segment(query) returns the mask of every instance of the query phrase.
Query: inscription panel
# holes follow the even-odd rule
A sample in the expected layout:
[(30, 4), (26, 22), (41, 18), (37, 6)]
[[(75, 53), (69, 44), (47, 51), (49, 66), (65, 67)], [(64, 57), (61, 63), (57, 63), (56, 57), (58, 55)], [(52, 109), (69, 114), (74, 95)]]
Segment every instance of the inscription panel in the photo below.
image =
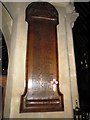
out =
[[(43, 17), (44, 16), (39, 16), (40, 11), (39, 9), (39, 14), (37, 11), (37, 16), (30, 16), (31, 20), (27, 19), (28, 25), (28, 35), (27, 46), (26, 65), (26, 86), (24, 94), (21, 97), (20, 113), (21, 112), (40, 112), (55, 111), (59, 111), (64, 110), (63, 103), (63, 96), (59, 90), (58, 71), (58, 58), (57, 39), (57, 32), (56, 28), (57, 22), (55, 21), (58, 21), (55, 15), (55, 19), (54, 16), (52, 21), (52, 19), (51, 13), (47, 18), (47, 15)], [(46, 7), (44, 6), (49, 4), (45, 2), (42, 5), (42, 2), (39, 2), (40, 6), (45, 5), (42, 7)], [(34, 4), (39, 4), (37, 3), (36, 3)]]

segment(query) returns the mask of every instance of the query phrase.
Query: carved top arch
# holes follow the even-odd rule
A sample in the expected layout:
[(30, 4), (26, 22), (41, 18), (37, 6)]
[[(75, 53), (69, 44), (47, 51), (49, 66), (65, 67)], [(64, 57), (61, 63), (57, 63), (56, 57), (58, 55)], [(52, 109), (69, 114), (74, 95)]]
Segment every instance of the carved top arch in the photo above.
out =
[(46, 20), (44, 19), (48, 20), (51, 20), (55, 22), (56, 24), (60, 23), (58, 21), (58, 13), (55, 7), (49, 3), (47, 2), (31, 2), (33, 3), (29, 4), (26, 10), (26, 21), (29, 22), (34, 18), (35, 20), (35, 18), (37, 19), (41, 18), (40, 19)]

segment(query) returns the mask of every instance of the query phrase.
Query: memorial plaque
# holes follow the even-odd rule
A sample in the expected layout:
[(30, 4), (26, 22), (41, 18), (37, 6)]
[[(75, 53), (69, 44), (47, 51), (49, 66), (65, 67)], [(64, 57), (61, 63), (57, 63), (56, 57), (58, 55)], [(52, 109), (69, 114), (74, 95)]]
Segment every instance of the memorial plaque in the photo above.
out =
[(58, 13), (54, 6), (47, 2), (33, 2), (27, 7), (26, 12), (26, 20), (28, 23), (28, 34), (27, 45), (26, 64), (26, 85), (24, 93), (21, 97), (20, 112), (43, 112), (58, 111), (62, 111), (64, 110), (63, 101), (63, 95), (59, 90), (58, 71), (58, 55), (57, 36), (57, 27), (56, 27), (58, 23)]

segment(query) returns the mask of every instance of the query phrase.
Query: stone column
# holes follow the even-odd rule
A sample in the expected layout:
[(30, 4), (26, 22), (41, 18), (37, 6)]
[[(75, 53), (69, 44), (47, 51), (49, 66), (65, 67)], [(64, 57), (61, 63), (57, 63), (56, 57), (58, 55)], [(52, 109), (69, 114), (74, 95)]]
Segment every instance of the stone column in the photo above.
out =
[[(13, 18), (12, 30), (11, 43), (10, 54), (9, 59), (8, 74), (7, 78), (6, 95), (5, 104), (4, 117), (7, 118), (12, 118), (14, 117), (15, 119), (15, 113), (19, 112), (19, 107), (20, 95), (21, 95), (23, 91), (22, 87), (23, 89), (24, 84), (25, 76), (24, 78), (25, 74), (25, 65), (24, 67), (25, 63), (26, 44), (27, 32), (26, 34), (27, 30), (27, 26), (25, 20), (25, 11), (24, 4), (22, 3), (7, 3), (10, 4), (10, 8), (8, 8), (10, 11)], [(17, 119), (17, 116), (16, 117)]]
[(76, 13), (74, 9), (75, 9), (73, 5), (74, 4), (69, 4), (66, 9), (66, 14), (65, 18), (66, 24), (66, 35), (67, 45), (68, 59), (69, 71), (70, 85), (71, 89), (70, 87), (71, 91), (71, 95), (72, 103), (72, 108), (76, 107), (75, 106), (76, 99), (77, 101), (78, 99), (78, 89), (77, 84), (76, 73), (75, 58), (74, 51), (73, 36), (72, 29), (72, 25), (74, 25), (74, 23), (77, 17), (78, 17), (78, 13)]

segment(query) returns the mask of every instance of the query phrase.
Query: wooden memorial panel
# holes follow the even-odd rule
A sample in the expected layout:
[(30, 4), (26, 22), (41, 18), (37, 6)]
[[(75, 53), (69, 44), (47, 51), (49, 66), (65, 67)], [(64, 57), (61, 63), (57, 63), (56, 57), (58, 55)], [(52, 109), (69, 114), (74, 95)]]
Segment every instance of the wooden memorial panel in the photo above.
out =
[(57, 38), (57, 29), (56, 27), (58, 23), (58, 14), (56, 9), (50, 3), (44, 2), (33, 2), (27, 7), (26, 12), (26, 20), (28, 23), (28, 36), (27, 45), (26, 64), (26, 85), (24, 93), (21, 97), (20, 112), (45, 112), (56, 111), (60, 111), (64, 110), (63, 101), (63, 96), (59, 90), (58, 71), (58, 57)]

